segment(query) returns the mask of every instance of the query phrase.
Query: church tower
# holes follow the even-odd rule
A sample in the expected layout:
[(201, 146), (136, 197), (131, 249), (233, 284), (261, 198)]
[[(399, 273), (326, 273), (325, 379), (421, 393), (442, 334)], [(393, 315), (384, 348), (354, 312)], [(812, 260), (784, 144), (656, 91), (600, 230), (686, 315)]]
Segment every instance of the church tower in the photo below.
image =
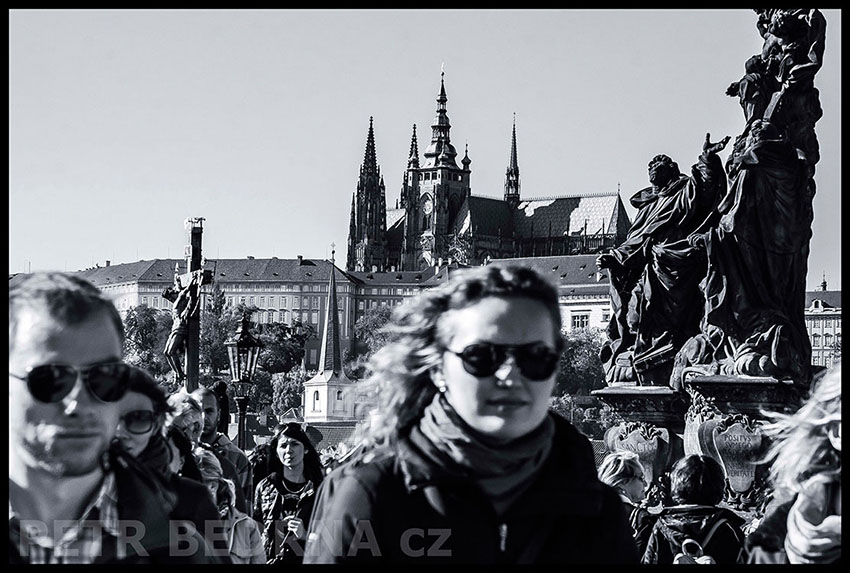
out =
[(400, 204), (405, 208), (405, 231), (402, 250), (402, 270), (419, 270), (431, 266), (441, 257), (446, 258), (448, 253), (448, 234), (451, 230), (451, 226), (461, 206), (471, 193), (468, 155), (464, 156), (463, 167), (457, 166), (457, 150), (451, 143), (450, 132), (451, 126), (446, 107), (447, 99), (443, 72), (441, 72), (441, 85), (437, 100), (436, 116), (432, 124), (432, 135), (430, 144), (423, 153), (423, 163), (419, 165), (415, 128), (411, 146), (411, 154), (403, 181)]
[(512, 208), (516, 207), (520, 201), (520, 178), (517, 158), (516, 143), (516, 123), (514, 114), (511, 145), (510, 162), (506, 172), (504, 190), (504, 199)]
[(346, 267), (347, 271), (385, 271), (387, 264), (386, 215), (386, 202), (384, 182), (377, 164), (372, 116), (370, 122), (363, 165), (361, 165), (357, 188), (353, 196), (348, 242), (348, 254)]

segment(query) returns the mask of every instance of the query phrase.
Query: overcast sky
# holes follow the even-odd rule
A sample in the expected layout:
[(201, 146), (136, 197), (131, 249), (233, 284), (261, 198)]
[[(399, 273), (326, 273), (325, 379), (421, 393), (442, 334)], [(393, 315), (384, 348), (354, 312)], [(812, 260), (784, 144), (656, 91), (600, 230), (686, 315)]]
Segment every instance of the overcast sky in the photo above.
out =
[[(600, 11), (498, 10), (96, 11), (11, 11), (10, 16), (10, 273), (43, 269), (76, 270), (100, 263), (183, 256), (185, 217), (205, 217), (204, 254), (208, 257), (330, 257), (330, 244), (335, 241), (337, 265), (344, 266), (351, 199), (363, 157), (370, 116), (374, 116), (376, 149), (391, 208), (398, 199), (414, 122), (417, 126), (420, 155), (429, 142), (443, 62), (452, 140), (461, 155), (468, 141), (474, 195), (501, 196), (509, 158), (512, 114), (516, 113), (518, 154), (523, 198), (620, 190), (630, 216), (629, 197), (647, 184), (646, 163), (659, 152), (669, 154), (685, 170), (696, 161), (707, 131), (714, 141), (743, 129), (743, 115), (737, 99), (724, 95), (727, 86), (741, 77), (745, 60), (762, 49), (752, 10)], [(825, 115), (816, 126), (821, 150), (807, 288), (815, 289), (825, 271), (830, 289), (840, 289), (841, 12), (828, 9), (824, 66), (815, 78)]]

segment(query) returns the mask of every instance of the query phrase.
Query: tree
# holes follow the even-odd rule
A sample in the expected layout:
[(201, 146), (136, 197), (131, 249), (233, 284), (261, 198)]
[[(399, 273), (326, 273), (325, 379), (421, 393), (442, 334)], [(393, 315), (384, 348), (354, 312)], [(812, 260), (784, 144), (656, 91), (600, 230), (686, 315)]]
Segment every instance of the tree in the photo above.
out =
[(277, 374), (273, 376), (272, 381), (273, 393), (272, 408), (275, 415), (279, 417), (289, 409), (301, 406), (302, 401), (303, 385), (306, 377), (304, 371), (297, 369), (286, 374)]
[(147, 370), (152, 376), (161, 381), (166, 380), (170, 369), (164, 356), (163, 351), (172, 323), (170, 314), (144, 305), (129, 308), (123, 320), (125, 332), (124, 349), (124, 358), (126, 362)]
[(303, 325), (299, 320), (291, 326), (283, 323), (273, 323), (260, 325), (258, 329), (260, 339), (265, 345), (258, 360), (258, 367), (272, 374), (289, 372), (300, 364), (304, 357), (306, 341), (314, 336), (315, 329), (310, 325)]
[(605, 387), (603, 366), (598, 354), (603, 341), (603, 331), (598, 328), (582, 328), (563, 331), (565, 345), (564, 350), (560, 358), (557, 379), (557, 395), (568, 394), (587, 395), (593, 390)]
[(382, 330), (385, 325), (390, 321), (392, 313), (392, 307), (384, 306), (376, 306), (366, 310), (364, 314), (357, 320), (354, 326), (355, 337), (366, 344), (368, 348), (368, 355), (372, 354), (385, 345), (390, 340), (390, 335)]
[(200, 351), (200, 361), (207, 366), (208, 370), (214, 375), (229, 368), (229, 361), (225, 342), (234, 335), (238, 324), (237, 315), (230, 309), (226, 309), (226, 296), (217, 282), (213, 282), (212, 290), (201, 316)]

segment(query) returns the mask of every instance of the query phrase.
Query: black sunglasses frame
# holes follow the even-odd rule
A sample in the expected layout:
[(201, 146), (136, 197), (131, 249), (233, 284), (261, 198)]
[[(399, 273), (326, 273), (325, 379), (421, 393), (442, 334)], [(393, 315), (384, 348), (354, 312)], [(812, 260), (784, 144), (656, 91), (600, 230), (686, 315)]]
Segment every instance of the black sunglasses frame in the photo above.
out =
[[(107, 362), (81, 367), (58, 363), (40, 365), (28, 368), (24, 376), (9, 372), (11, 376), (26, 382), (28, 390), (35, 399), (43, 403), (58, 403), (71, 393), (78, 379), (82, 379), (84, 385), (91, 396), (97, 400), (104, 403), (116, 402), (124, 396), (129, 387), (130, 379), (136, 368), (123, 362)], [(112, 381), (113, 385), (105, 388), (95, 384), (92, 378), (93, 372), (95, 376), (99, 374), (106, 380)], [(63, 381), (62, 386), (56, 385), (58, 381)], [(48, 383), (47, 390), (54, 389), (48, 392), (44, 389)]]
[[(141, 435), (149, 432), (155, 427), (156, 415), (152, 410), (134, 410), (125, 413), (121, 418), (124, 428), (130, 433), (136, 435)], [(132, 424), (142, 422), (146, 424), (146, 429), (142, 430), (137, 429), (133, 429)], [(143, 417), (138, 416), (139, 413), (147, 414), (147, 416)], [(131, 415), (136, 421), (130, 421)]]
[[(491, 376), (496, 373), (509, 356), (513, 357), (516, 364), (522, 375), (532, 381), (545, 381), (556, 371), (560, 354), (560, 344), (555, 350), (542, 342), (535, 342), (517, 345), (507, 345), (484, 342), (480, 342), (467, 346), (459, 352), (447, 349), (447, 351), (461, 358), (464, 370), (471, 375), (481, 378)], [(479, 349), (489, 350), (491, 363), (489, 368), (482, 368), (470, 361), (470, 354)], [(551, 361), (551, 368), (546, 372), (534, 372), (529, 370), (541, 364), (543, 358)], [(549, 351), (541, 356), (529, 356), (527, 352), (542, 347)]]

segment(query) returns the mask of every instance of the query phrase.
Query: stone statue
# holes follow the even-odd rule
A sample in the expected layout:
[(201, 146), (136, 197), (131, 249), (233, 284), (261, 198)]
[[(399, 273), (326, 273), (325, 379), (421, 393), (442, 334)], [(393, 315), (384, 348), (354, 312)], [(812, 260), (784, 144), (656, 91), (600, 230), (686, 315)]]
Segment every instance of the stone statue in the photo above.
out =
[(686, 240), (691, 233), (709, 228), (717, 204), (726, 192), (726, 176), (717, 153), (725, 148), (730, 138), (726, 137), (718, 143), (712, 143), (707, 133), (702, 152), (689, 177), (681, 173), (676, 163), (666, 155), (657, 155), (649, 164), (650, 186), (636, 193), (629, 201), (639, 211), (623, 244), (597, 258), (597, 268), (609, 270), (612, 312), (607, 341), (600, 352), (609, 384), (636, 382), (641, 385), (669, 385), (674, 358), (683, 343), (698, 332), (703, 298), (698, 287), (705, 270), (704, 253)]
[(172, 303), (172, 314), (173, 324), (165, 345), (164, 352), (167, 361), (175, 375), (175, 381), (179, 383), (185, 379), (182, 360), (188, 334), (188, 321), (199, 309), (201, 299), (200, 289), (204, 279), (203, 270), (191, 271), (188, 285), (182, 286), (177, 266), (175, 268), (174, 285), (168, 287), (161, 293), (164, 298)]
[(733, 153), (726, 165), (732, 185), (718, 207), (719, 224), (704, 233), (692, 235), (690, 242), (705, 249), (709, 269), (701, 286), (705, 295), (705, 307), (700, 332), (686, 343), (677, 356), (673, 387), (680, 385), (684, 367), (695, 367), (706, 374), (769, 376), (808, 384), (811, 378), (811, 349), (804, 321), (806, 267), (812, 220), (812, 199), (807, 190), (808, 178), (806, 161), (800, 158), (794, 145), (766, 120), (755, 120), (750, 126), (742, 149)]

